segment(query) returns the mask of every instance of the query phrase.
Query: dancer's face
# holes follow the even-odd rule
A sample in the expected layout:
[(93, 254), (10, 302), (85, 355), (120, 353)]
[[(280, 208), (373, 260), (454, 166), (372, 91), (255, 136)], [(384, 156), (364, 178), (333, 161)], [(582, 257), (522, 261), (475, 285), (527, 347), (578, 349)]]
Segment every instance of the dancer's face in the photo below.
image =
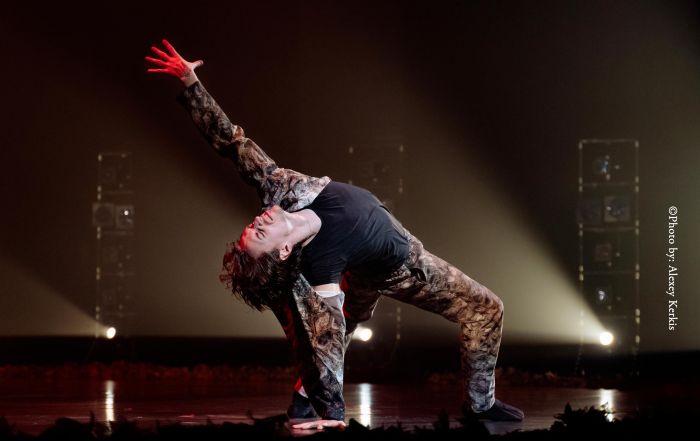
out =
[(286, 217), (287, 213), (277, 204), (256, 216), (253, 220), (244, 230), (240, 237), (240, 244), (243, 249), (254, 258), (257, 258), (264, 253), (270, 252), (276, 249), (280, 250), (280, 257), (284, 260), (288, 255), (291, 245), (288, 240), (291, 232), (292, 226)]

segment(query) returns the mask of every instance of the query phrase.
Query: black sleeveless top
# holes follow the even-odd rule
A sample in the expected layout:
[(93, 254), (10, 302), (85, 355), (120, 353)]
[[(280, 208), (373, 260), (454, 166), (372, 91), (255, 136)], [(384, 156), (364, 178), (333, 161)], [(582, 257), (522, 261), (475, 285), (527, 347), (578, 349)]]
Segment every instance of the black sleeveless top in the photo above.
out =
[(408, 240), (402, 228), (394, 225), (395, 220), (379, 199), (366, 189), (340, 182), (331, 181), (306, 208), (313, 210), (322, 222), (320, 230), (310, 242), (302, 248), (301, 269), (303, 275), (312, 286), (330, 283), (339, 283), (343, 271), (348, 270), (371, 275), (387, 274), (399, 267), (408, 256), (409, 248)]

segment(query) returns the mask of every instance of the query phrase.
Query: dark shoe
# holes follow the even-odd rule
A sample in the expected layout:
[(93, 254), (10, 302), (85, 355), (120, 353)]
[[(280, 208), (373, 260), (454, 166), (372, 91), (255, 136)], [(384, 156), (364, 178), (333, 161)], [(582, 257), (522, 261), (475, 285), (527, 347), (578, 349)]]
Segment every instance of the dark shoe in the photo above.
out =
[(299, 424), (307, 422), (316, 421), (321, 419), (311, 404), (309, 399), (295, 391), (292, 396), (292, 402), (287, 411), (287, 415), (290, 425)]
[(463, 413), (467, 416), (473, 417), (479, 420), (500, 421), (522, 421), (524, 418), (524, 412), (516, 407), (513, 406), (496, 399), (493, 406), (489, 409), (482, 412), (475, 412), (465, 403), (463, 406)]

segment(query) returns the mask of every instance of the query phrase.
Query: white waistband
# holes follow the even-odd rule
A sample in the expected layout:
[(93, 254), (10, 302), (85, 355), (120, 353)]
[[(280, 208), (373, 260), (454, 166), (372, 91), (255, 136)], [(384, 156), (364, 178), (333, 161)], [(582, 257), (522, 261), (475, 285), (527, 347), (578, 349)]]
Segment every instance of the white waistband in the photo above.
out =
[(316, 290), (314, 291), (320, 296), (326, 298), (335, 296), (343, 293), (343, 291), (342, 290), (336, 291)]

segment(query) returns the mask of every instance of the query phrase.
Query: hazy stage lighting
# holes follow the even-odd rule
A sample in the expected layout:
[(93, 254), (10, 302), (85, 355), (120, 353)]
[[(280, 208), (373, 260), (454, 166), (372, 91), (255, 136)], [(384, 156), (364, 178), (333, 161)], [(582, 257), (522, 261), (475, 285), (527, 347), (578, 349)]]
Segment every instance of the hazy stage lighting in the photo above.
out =
[(355, 332), (355, 337), (360, 340), (365, 342), (369, 341), (372, 337), (373, 333), (371, 329), (364, 327), (359, 327), (359, 325)]
[(600, 334), (600, 341), (601, 345), (606, 346), (610, 345), (613, 341), (614, 339), (614, 335), (607, 331), (605, 331)]
[(106, 328), (105, 335), (107, 339), (111, 339), (115, 337), (116, 335), (116, 328), (112, 327)]

